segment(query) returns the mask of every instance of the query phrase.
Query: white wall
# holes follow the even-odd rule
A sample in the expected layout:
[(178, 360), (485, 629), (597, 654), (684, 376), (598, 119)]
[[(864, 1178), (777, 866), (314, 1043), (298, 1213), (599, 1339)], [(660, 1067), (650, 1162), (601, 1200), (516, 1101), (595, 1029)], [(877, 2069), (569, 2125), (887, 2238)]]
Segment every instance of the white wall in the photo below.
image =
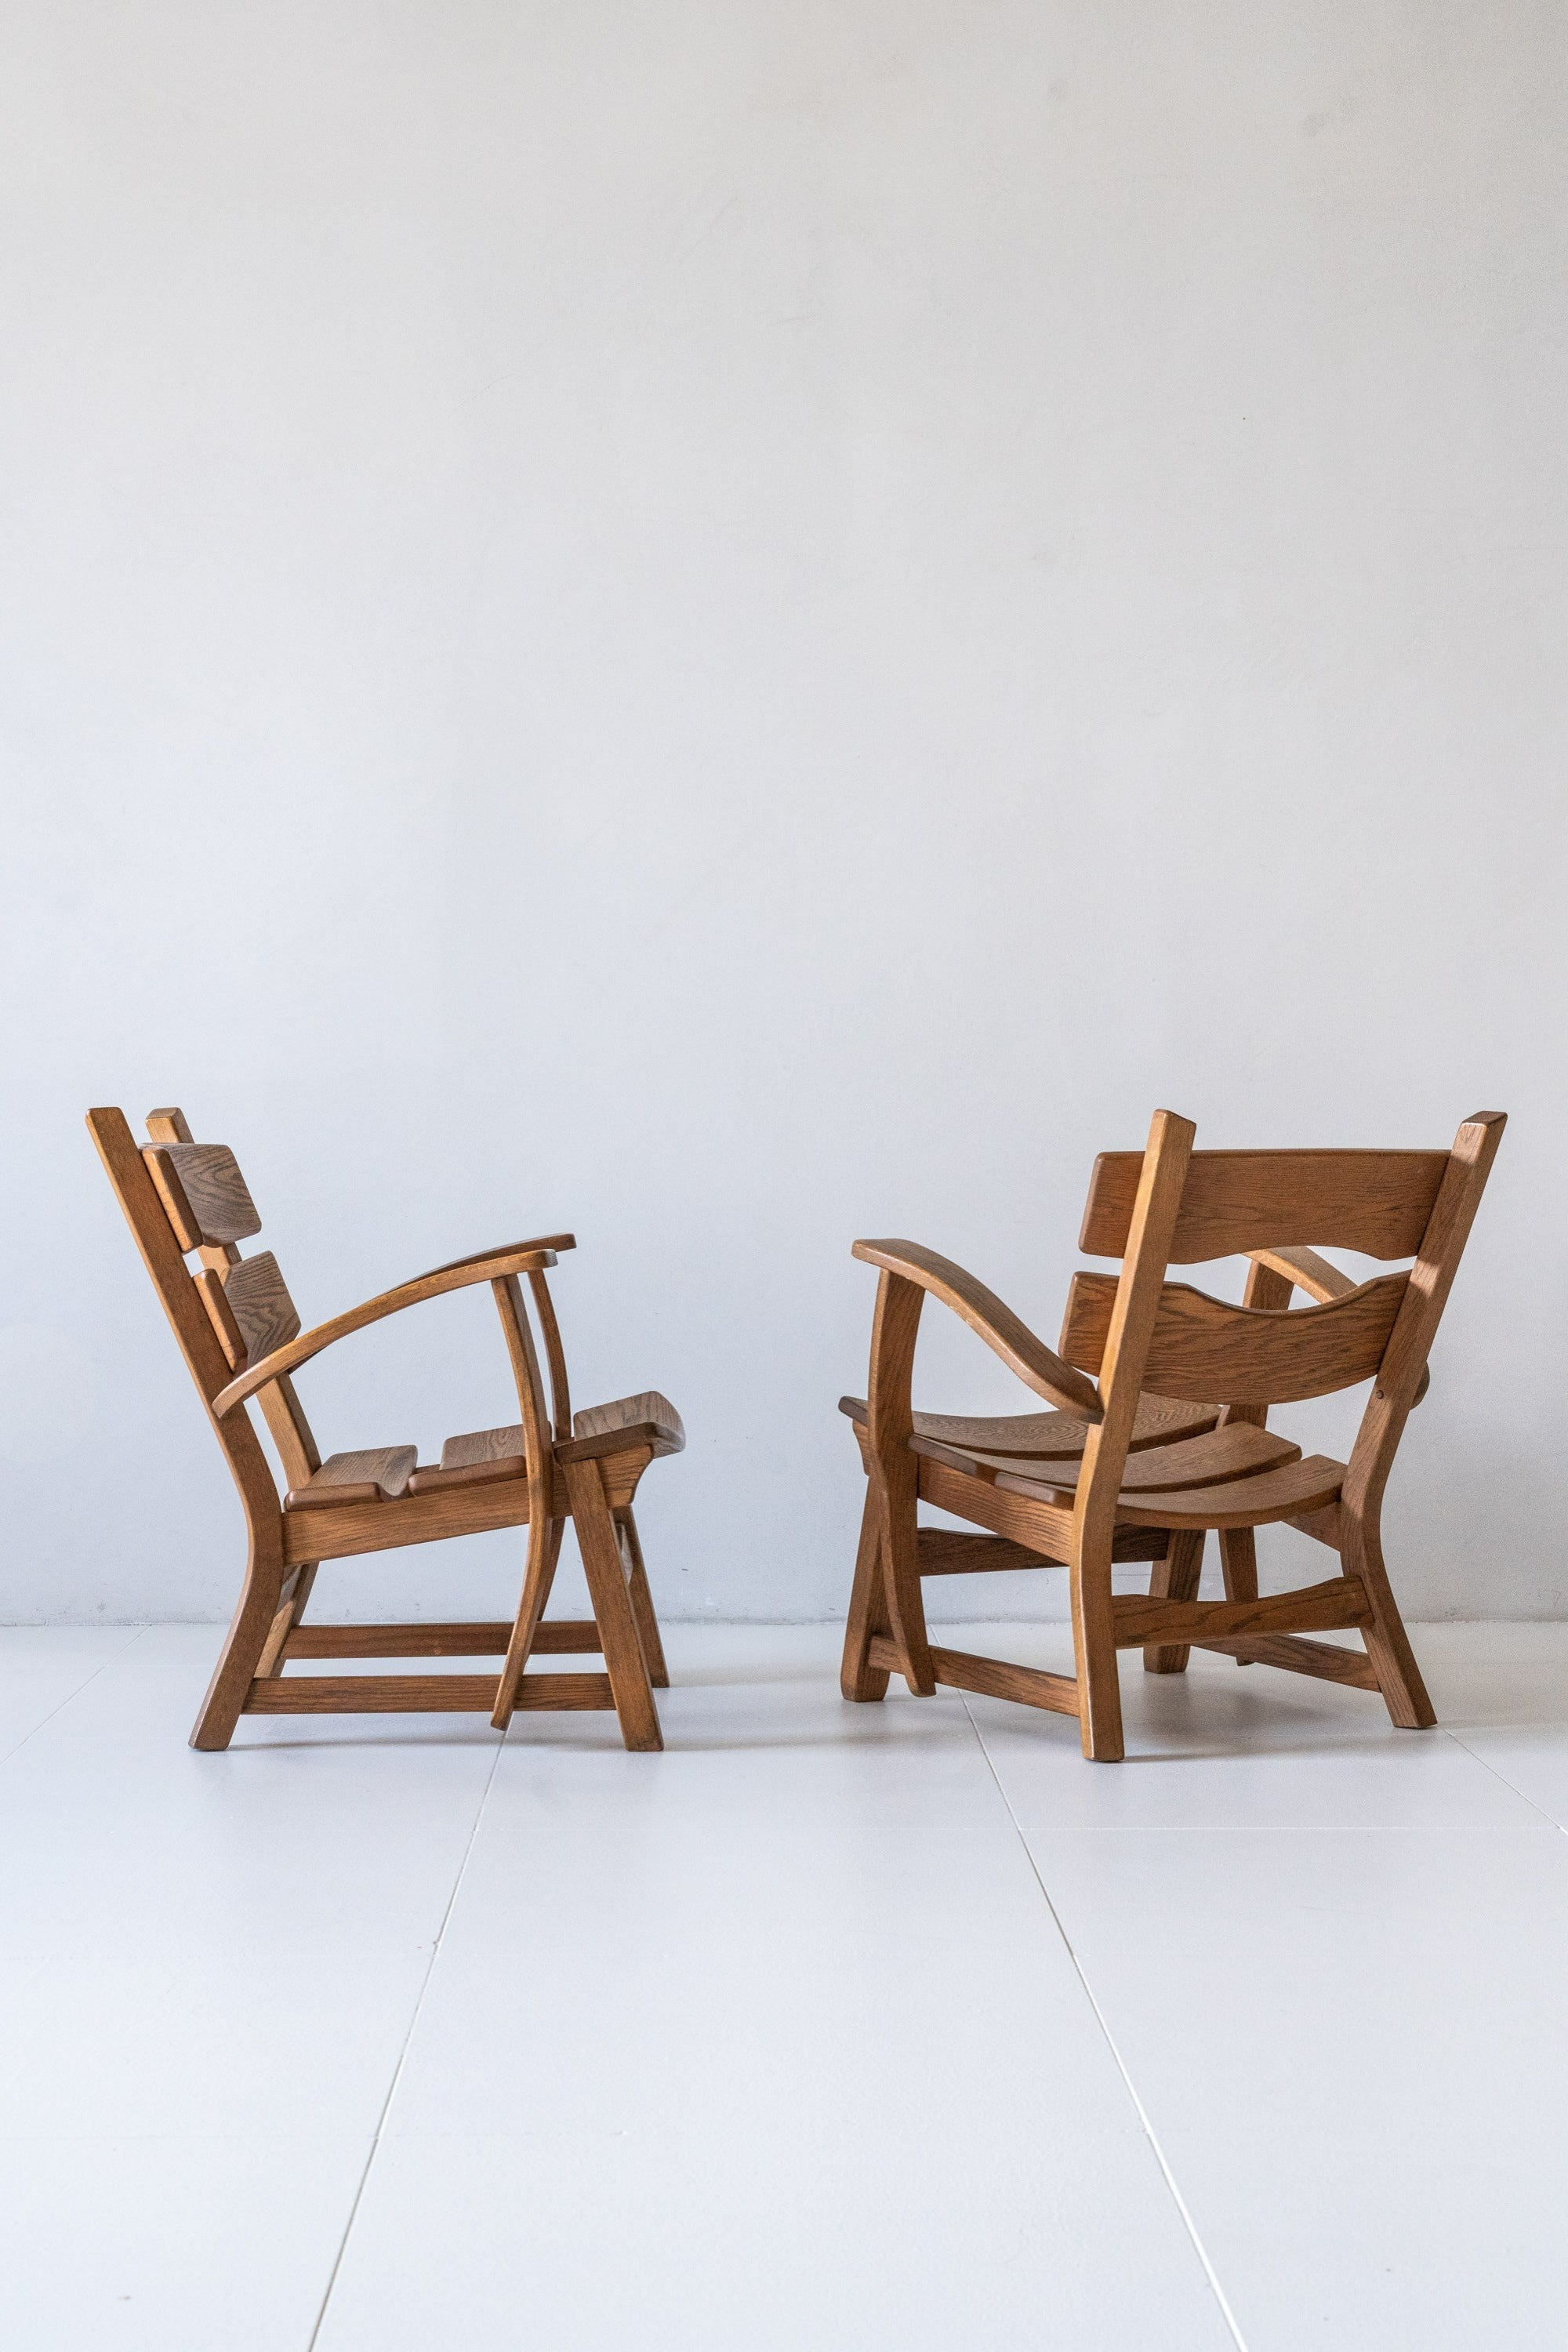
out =
[[(1563, 1451), (1563, 174), (1566, 16), (1551, 0), (984, 4), (984, 0), (569, 0), (571, 4), (11, 0), (1, 36), (5, 779), (4, 1615), (226, 1615), (241, 1564), (238, 1506), (80, 1123), (88, 1104), (183, 1102), (202, 1136), (236, 1145), (307, 1321), (459, 1250), (569, 1222), (582, 1241), (557, 1286), (584, 1399), (658, 1383), (687, 1413), (689, 1451), (649, 1475), (644, 1517), (660, 1601), (672, 1614), (834, 1612), (846, 1596), (859, 1480), (835, 1399), (861, 1383), (873, 1278), (847, 1256), (856, 1233), (907, 1232), (968, 1261), (1054, 1339), (1091, 1154), (1140, 1141), (1156, 1103), (1195, 1117), (1202, 1141), (1439, 1144), (1479, 1106), (1515, 1116), (1390, 1502), (1395, 1580), (1415, 1614), (1561, 1613), (1568, 1603)], [(300, 1383), (328, 1445), (392, 1442), (511, 1417), (503, 1356), (481, 1294), (353, 1342)], [(349, 1612), (510, 1606), (515, 1543), (345, 1568), (331, 1593)], [(932, 1328), (924, 1401), (1029, 1405), (975, 1341)]]

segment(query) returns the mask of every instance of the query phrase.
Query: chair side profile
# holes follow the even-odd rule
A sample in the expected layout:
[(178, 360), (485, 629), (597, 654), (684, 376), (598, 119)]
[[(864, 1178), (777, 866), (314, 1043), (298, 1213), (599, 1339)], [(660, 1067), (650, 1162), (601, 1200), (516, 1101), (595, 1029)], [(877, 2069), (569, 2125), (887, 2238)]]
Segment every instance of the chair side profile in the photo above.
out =
[[(199, 1749), (225, 1748), (242, 1713), (483, 1712), (503, 1731), (517, 1708), (615, 1708), (626, 1747), (657, 1750), (663, 1743), (653, 1690), (668, 1681), (632, 1503), (647, 1465), (685, 1445), (680, 1416), (657, 1391), (572, 1413), (564, 1353), (546, 1275), (574, 1237), (554, 1234), (455, 1260), (305, 1332), (272, 1253), (243, 1256), (237, 1245), (262, 1228), (239, 1166), (227, 1148), (197, 1144), (177, 1108), (150, 1113), (147, 1147), (139, 1147), (122, 1111), (108, 1107), (89, 1112), (87, 1124), (198, 1391), (245, 1509), (249, 1555), (239, 1601), (191, 1739)], [(430, 1298), (488, 1281), (498, 1309), (518, 1398), (518, 1423), (447, 1438), (438, 1465), (421, 1465), (411, 1444), (321, 1456), (291, 1379), (294, 1371), (344, 1337)], [(337, 1625), (304, 1622), (305, 1608), (323, 1561), (515, 1526), (528, 1530), (521, 1600), (515, 1622)], [(500, 1657), (499, 1674), (287, 1675), (287, 1664), (304, 1659), (479, 1657)], [(584, 1621), (544, 1617), (568, 1520), (575, 1526), (594, 1613)], [(604, 1673), (528, 1673), (530, 1658), (551, 1654), (602, 1655)], [(258, 1405), (284, 1474), (282, 1496), (247, 1408)], [(532, 1321), (542, 1336), (551, 1387), (548, 1406)]]
[[(1383, 1497), (1408, 1414), (1426, 1392), (1428, 1357), (1506, 1121), (1484, 1112), (1461, 1126), (1451, 1151), (1194, 1151), (1192, 1122), (1157, 1111), (1145, 1151), (1102, 1154), (1092, 1177), (1079, 1244), (1088, 1254), (1121, 1259), (1121, 1275), (1077, 1274), (1056, 1352), (963, 1269), (906, 1241), (857, 1242), (854, 1255), (879, 1268), (867, 1400), (845, 1398), (868, 1482), (845, 1644), (842, 1686), (847, 1699), (880, 1700), (894, 1671), (922, 1696), (942, 1683), (1077, 1717), (1085, 1757), (1117, 1761), (1124, 1752), (1117, 1652), (1142, 1647), (1148, 1672), (1182, 1672), (1194, 1645), (1380, 1692), (1395, 1725), (1421, 1728), (1436, 1719), (1389, 1583), (1379, 1534)], [(1069, 1569), (1075, 1674), (1058, 1675), (930, 1644), (921, 1589), (924, 1576), (1055, 1564)], [(912, 1370), (921, 1314), (928, 1293), (958, 1313), (1054, 1412), (989, 1420), (913, 1412)], [(1268, 1428), (1268, 1408), (1367, 1382), (1373, 1384), (1348, 1465), (1312, 1454)], [(1289, 1524), (1338, 1555), (1335, 1575), (1296, 1591), (1258, 1597), (1255, 1529)], [(1235, 1255), (1250, 1261), (1240, 1307), (1167, 1277), (1169, 1268)], [(1414, 1265), (1357, 1283), (1318, 1254), (1321, 1246)], [(1209, 1530), (1218, 1533), (1226, 1600), (1196, 1598)], [(1113, 1592), (1113, 1564), (1151, 1560), (1148, 1595)], [(970, 1522), (976, 1535), (919, 1526), (921, 1501)], [(1334, 1629), (1359, 1633), (1361, 1650), (1310, 1638)]]

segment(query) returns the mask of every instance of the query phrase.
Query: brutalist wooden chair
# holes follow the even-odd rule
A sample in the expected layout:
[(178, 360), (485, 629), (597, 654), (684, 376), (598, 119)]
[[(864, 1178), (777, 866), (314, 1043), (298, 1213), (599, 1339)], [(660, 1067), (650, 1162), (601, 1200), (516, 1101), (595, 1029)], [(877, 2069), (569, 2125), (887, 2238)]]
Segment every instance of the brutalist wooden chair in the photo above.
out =
[[(1124, 1754), (1117, 1651), (1142, 1647), (1149, 1672), (1182, 1672), (1193, 1645), (1380, 1692), (1395, 1725), (1425, 1727), (1436, 1719), (1387, 1580), (1379, 1532), (1382, 1498), (1408, 1413), (1425, 1391), (1427, 1357), (1505, 1125), (1501, 1114), (1481, 1113), (1460, 1128), (1452, 1151), (1306, 1150), (1193, 1151), (1193, 1124), (1160, 1111), (1144, 1151), (1105, 1154), (1095, 1164), (1079, 1244), (1088, 1255), (1121, 1259), (1121, 1276), (1079, 1272), (1069, 1295), (1058, 1354), (1042, 1344), (1000, 1300), (956, 1265), (906, 1241), (858, 1241), (853, 1255), (879, 1268), (868, 1401), (843, 1399), (860, 1442), (868, 1483), (842, 1669), (847, 1698), (879, 1700), (895, 1671), (921, 1696), (943, 1684), (1078, 1717), (1085, 1756), (1112, 1761)], [(921, 1598), (924, 1575), (1068, 1564), (1076, 1674), (1063, 1676), (930, 1644)], [(913, 1413), (910, 1383), (919, 1320), (928, 1291), (963, 1318), (1054, 1412), (992, 1420)], [(1268, 1407), (1342, 1390), (1373, 1381), (1350, 1464), (1312, 1454), (1267, 1427)], [(1286, 1522), (1338, 1554), (1337, 1573), (1303, 1590), (1258, 1598), (1254, 1529)], [(1241, 1307), (1166, 1278), (1167, 1268), (1236, 1255), (1252, 1260)], [(1318, 1255), (1313, 1244), (1414, 1265), (1356, 1283)], [(1226, 1599), (1196, 1599), (1207, 1530), (1219, 1531)], [(1147, 1596), (1113, 1592), (1113, 1563), (1152, 1560)], [(919, 1527), (921, 1501), (989, 1531), (979, 1535)], [(1332, 1628), (1359, 1631), (1360, 1650), (1309, 1638)], [(1292, 1310), (1296, 1287), (1316, 1303)]]
[[(652, 1391), (572, 1414), (563, 1352), (545, 1274), (574, 1238), (558, 1234), (454, 1261), (305, 1332), (270, 1251), (243, 1258), (236, 1244), (260, 1232), (260, 1221), (231, 1150), (195, 1143), (178, 1108), (152, 1112), (141, 1150), (121, 1109), (95, 1108), (87, 1122), (207, 1411), (244, 1505), (250, 1542), (245, 1587), (191, 1740), (199, 1748), (225, 1748), (242, 1713), (484, 1712), (503, 1729), (516, 1708), (616, 1708), (626, 1747), (655, 1750), (663, 1745), (653, 1688), (668, 1681), (632, 1507), (647, 1464), (684, 1446), (676, 1410)], [(420, 1466), (411, 1444), (321, 1457), (290, 1375), (338, 1339), (422, 1301), (479, 1282), (490, 1283), (510, 1354), (521, 1422), (447, 1439), (438, 1466)], [(517, 1621), (341, 1626), (301, 1622), (320, 1562), (518, 1525), (529, 1531)], [(500, 1675), (290, 1675), (289, 1661), (328, 1658), (479, 1656), (505, 1654)], [(575, 1526), (595, 1617), (551, 1622), (544, 1616), (567, 1519)], [(533, 1654), (602, 1654), (605, 1673), (526, 1673)], [(549, 1365), (552, 1414), (546, 1410), (539, 1358), (519, 1277), (527, 1276)], [(288, 1484), (282, 1501), (247, 1407), (261, 1407)]]

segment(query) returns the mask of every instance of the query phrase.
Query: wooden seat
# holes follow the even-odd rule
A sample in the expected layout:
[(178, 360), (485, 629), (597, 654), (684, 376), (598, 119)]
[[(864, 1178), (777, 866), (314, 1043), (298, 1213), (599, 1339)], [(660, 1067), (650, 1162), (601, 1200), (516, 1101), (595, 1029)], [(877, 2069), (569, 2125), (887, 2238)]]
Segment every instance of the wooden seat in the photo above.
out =
[[(1142, 1646), (1149, 1672), (1182, 1672), (1194, 1645), (1381, 1692), (1395, 1724), (1417, 1728), (1436, 1720), (1385, 1574), (1379, 1533), (1382, 1499), (1406, 1418), (1428, 1388), (1427, 1357), (1500, 1139), (1503, 1117), (1483, 1112), (1461, 1128), (1451, 1151), (1194, 1151), (1191, 1122), (1158, 1112), (1145, 1152), (1103, 1154), (1095, 1168), (1079, 1244), (1088, 1254), (1121, 1259), (1120, 1276), (1085, 1270), (1074, 1276), (1058, 1351), (964, 1270), (915, 1243), (857, 1242), (853, 1255), (880, 1269), (868, 1398), (841, 1401), (855, 1427), (868, 1480), (841, 1677), (847, 1698), (879, 1700), (895, 1671), (921, 1696), (942, 1683), (1078, 1717), (1085, 1756), (1114, 1761), (1124, 1752), (1116, 1651)], [(1069, 1568), (1076, 1674), (1066, 1677), (931, 1645), (920, 1588), (924, 1576), (1052, 1564)], [(910, 1387), (919, 1318), (928, 1293), (964, 1319), (1053, 1412), (991, 1419), (914, 1412)], [(1373, 1384), (1350, 1463), (1313, 1454), (1267, 1426), (1268, 1408), (1366, 1382)], [(1338, 1554), (1337, 1575), (1289, 1593), (1258, 1596), (1255, 1529), (1284, 1522)], [(1236, 1255), (1249, 1265), (1240, 1306), (1167, 1276), (1167, 1269)], [(1321, 1255), (1318, 1244), (1414, 1265), (1358, 1282)], [(1208, 1531), (1218, 1532), (1226, 1600), (1197, 1598)], [(1112, 1592), (1111, 1567), (1142, 1558), (1154, 1561), (1147, 1596)], [(985, 1530), (973, 1535), (919, 1525), (921, 1502)], [(1360, 1633), (1360, 1650), (1305, 1638), (1332, 1629)]]
[[(242, 1256), (237, 1244), (260, 1232), (260, 1219), (232, 1151), (195, 1142), (179, 1109), (153, 1112), (142, 1149), (120, 1109), (92, 1110), (87, 1122), (210, 1417), (244, 1504), (250, 1540), (247, 1581), (192, 1738), (198, 1748), (226, 1748), (241, 1713), (483, 1711), (502, 1729), (517, 1708), (615, 1708), (628, 1748), (662, 1746), (654, 1688), (668, 1682), (632, 1503), (647, 1465), (684, 1446), (679, 1414), (655, 1391), (573, 1414), (563, 1349), (546, 1276), (574, 1236), (555, 1234), (456, 1260), (305, 1332), (272, 1253)], [(415, 1446), (404, 1444), (321, 1456), (291, 1375), (337, 1340), (426, 1299), (488, 1281), (497, 1304), (521, 1416), (519, 1423), (447, 1440), (439, 1466), (419, 1466)], [(303, 1622), (305, 1607), (322, 1561), (512, 1527), (527, 1529), (521, 1595), (515, 1621), (342, 1626)], [(303, 1658), (501, 1656), (499, 1674), (290, 1675), (284, 1667)], [(545, 1619), (566, 1522), (575, 1527), (595, 1615), (586, 1621)], [(538, 1654), (600, 1654), (605, 1673), (528, 1673)], [(259, 1407), (283, 1471), (283, 1501), (247, 1408)], [(536, 1322), (550, 1375), (548, 1409), (534, 1333)]]
[(416, 1447), (409, 1445), (334, 1454), (300, 1487), (290, 1489), (284, 1501), (287, 1510), (395, 1500), (407, 1490), (416, 1461)]

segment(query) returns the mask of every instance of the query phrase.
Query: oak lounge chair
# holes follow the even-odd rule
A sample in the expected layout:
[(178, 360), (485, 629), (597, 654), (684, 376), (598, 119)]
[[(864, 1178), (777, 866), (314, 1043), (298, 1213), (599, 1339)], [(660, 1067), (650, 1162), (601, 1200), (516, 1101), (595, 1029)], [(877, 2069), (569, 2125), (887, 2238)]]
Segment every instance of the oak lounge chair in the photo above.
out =
[[(261, 1223), (231, 1150), (195, 1143), (178, 1108), (149, 1114), (149, 1146), (140, 1150), (121, 1109), (97, 1108), (87, 1122), (206, 1408), (245, 1507), (250, 1549), (245, 1587), (191, 1740), (199, 1749), (225, 1748), (242, 1713), (484, 1712), (502, 1729), (517, 1707), (616, 1708), (626, 1748), (656, 1750), (663, 1745), (652, 1687), (668, 1681), (631, 1506), (643, 1469), (685, 1444), (679, 1415), (655, 1391), (572, 1414), (564, 1359), (545, 1275), (574, 1238), (558, 1234), (452, 1262), (304, 1333), (271, 1252), (242, 1257), (236, 1244), (259, 1232)], [(515, 1378), (521, 1423), (447, 1439), (438, 1466), (418, 1466), (413, 1445), (321, 1457), (289, 1376), (337, 1339), (422, 1301), (483, 1280), (494, 1294)], [(517, 1525), (529, 1529), (521, 1601), (516, 1622), (331, 1626), (300, 1622), (321, 1561)], [(505, 1654), (500, 1675), (289, 1675), (283, 1666), (299, 1659)], [(543, 1617), (568, 1517), (575, 1525), (595, 1617), (550, 1622)], [(525, 1673), (535, 1653), (600, 1653), (605, 1673)], [(282, 1502), (247, 1406), (260, 1405), (289, 1486)], [(550, 1370), (552, 1420), (520, 1276), (527, 1275)]]
[[(841, 1675), (847, 1699), (880, 1700), (894, 1671), (922, 1696), (941, 1683), (1078, 1717), (1085, 1757), (1115, 1761), (1124, 1754), (1117, 1651), (1140, 1646), (1148, 1672), (1183, 1672), (1192, 1645), (1381, 1692), (1394, 1724), (1417, 1728), (1436, 1720), (1385, 1573), (1379, 1532), (1382, 1497), (1408, 1413), (1425, 1391), (1427, 1357), (1505, 1125), (1501, 1114), (1480, 1113), (1460, 1128), (1452, 1151), (1304, 1150), (1193, 1151), (1194, 1125), (1163, 1110), (1154, 1116), (1146, 1151), (1103, 1154), (1095, 1165), (1079, 1243), (1086, 1254), (1121, 1260), (1121, 1273), (1075, 1276), (1057, 1354), (962, 1267), (906, 1241), (858, 1241), (853, 1255), (879, 1268), (868, 1401), (843, 1399), (859, 1440), (868, 1483)], [(923, 1575), (1068, 1564), (1076, 1673), (1068, 1677), (931, 1645), (923, 1615)], [(966, 1321), (1054, 1412), (993, 1421), (913, 1413), (911, 1372), (920, 1314), (928, 1291)], [(1373, 1381), (1349, 1465), (1302, 1449), (1267, 1427), (1267, 1409)], [(1337, 1573), (1303, 1590), (1258, 1598), (1254, 1529), (1285, 1521), (1338, 1554)], [(1168, 1268), (1238, 1255), (1251, 1259), (1242, 1307), (1165, 1278)], [(1415, 1265), (1357, 1284), (1317, 1254), (1311, 1244)], [(1226, 1600), (1196, 1599), (1207, 1530), (1219, 1531)], [(1148, 1596), (1113, 1592), (1113, 1562), (1152, 1560)], [(918, 1527), (921, 1501), (989, 1531), (979, 1535)], [(1309, 1639), (1330, 1629), (1356, 1629), (1361, 1649)], [(1316, 1303), (1290, 1310), (1294, 1288)]]

